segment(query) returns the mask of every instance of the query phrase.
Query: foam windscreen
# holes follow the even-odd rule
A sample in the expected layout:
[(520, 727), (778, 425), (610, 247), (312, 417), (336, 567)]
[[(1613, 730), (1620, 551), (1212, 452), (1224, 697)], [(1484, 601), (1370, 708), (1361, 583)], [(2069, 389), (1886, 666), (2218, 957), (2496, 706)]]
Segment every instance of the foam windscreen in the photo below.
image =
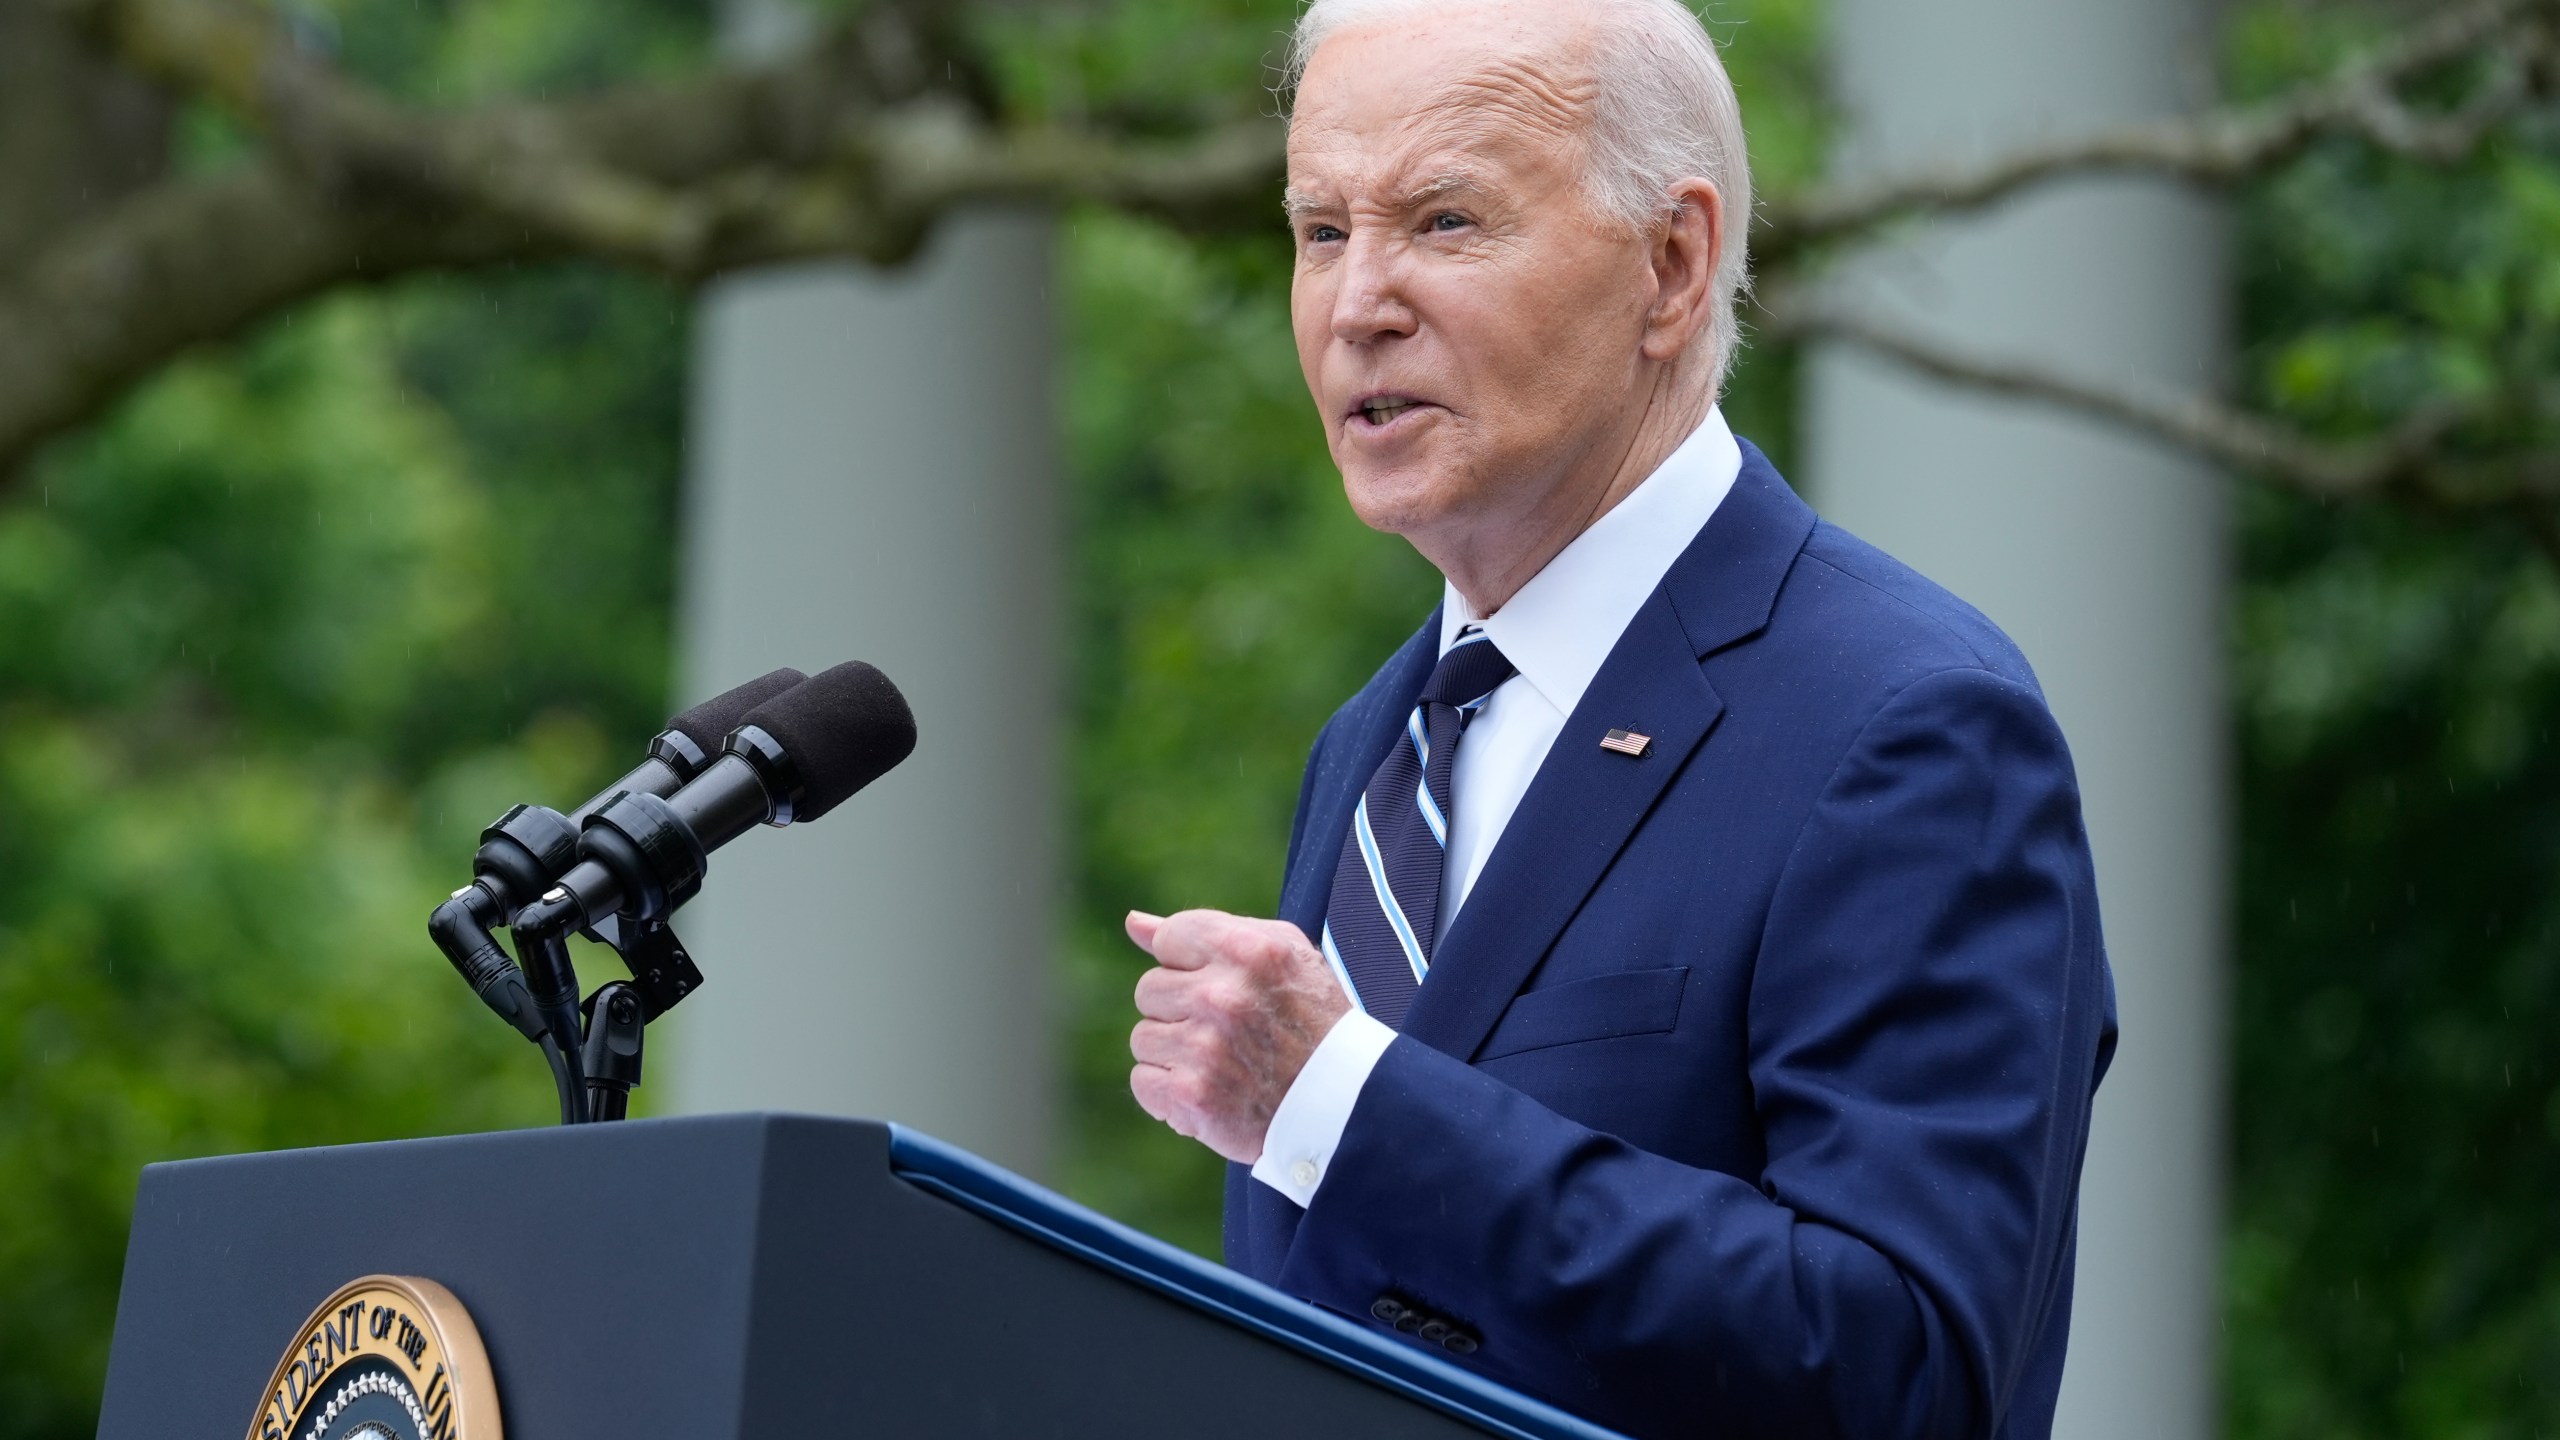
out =
[(805, 787), (794, 814), (795, 821), (815, 820), (904, 760), (914, 749), (917, 732), (912, 712), (896, 686), (874, 666), (854, 660), (831, 668), (792, 689), (759, 705), (740, 721), (763, 728), (782, 748)]
[(726, 735), (744, 721), (747, 714), (757, 706), (802, 684), (809, 677), (795, 668), (785, 666), (700, 703), (671, 718), (667, 727), (686, 735), (707, 757), (720, 754)]

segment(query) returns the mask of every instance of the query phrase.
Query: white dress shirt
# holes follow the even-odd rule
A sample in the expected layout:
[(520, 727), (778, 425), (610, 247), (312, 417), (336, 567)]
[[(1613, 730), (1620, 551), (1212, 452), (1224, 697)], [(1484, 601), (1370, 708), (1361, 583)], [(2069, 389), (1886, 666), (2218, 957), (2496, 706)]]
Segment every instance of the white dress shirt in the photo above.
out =
[[(1719, 409), (1712, 408), (1697, 430), (1640, 485), (1565, 547), (1492, 616), (1477, 617), (1453, 585), (1444, 585), (1440, 645), (1444, 654), (1465, 625), (1479, 625), (1519, 673), (1496, 689), (1465, 730), (1454, 761), (1450, 823), (1437, 931), (1445, 936), (1559, 732), (1632, 619), (1730, 491), (1742, 465), (1740, 450)], [(1302, 1206), (1312, 1202), (1369, 1074), (1397, 1032), (1359, 1009), (1355, 1004), (1320, 1043), (1274, 1113), (1252, 1175)]]

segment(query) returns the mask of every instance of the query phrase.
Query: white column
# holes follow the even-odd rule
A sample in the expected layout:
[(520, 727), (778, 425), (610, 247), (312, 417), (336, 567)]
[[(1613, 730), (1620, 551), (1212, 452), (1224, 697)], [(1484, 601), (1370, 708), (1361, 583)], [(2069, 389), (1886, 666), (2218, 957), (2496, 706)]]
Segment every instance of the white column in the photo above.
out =
[(889, 273), (836, 265), (801, 267), (720, 283), (698, 310), (681, 608), (683, 697), (696, 699), (786, 662), (811, 672), (854, 657), (878, 664), (911, 700), (921, 740), (907, 763), (814, 824), (754, 832), (715, 855), (705, 892), (677, 920), (708, 981), (670, 1020), (670, 1035), (650, 1061), (649, 1089), (685, 1112), (761, 1108), (867, 1115), (904, 1122), (1036, 1175), (1046, 1167), (1052, 1114), (1050, 963), (1053, 944), (1062, 537), (1051, 398), (1052, 223), (1041, 215), (983, 213), (948, 222), (915, 265)]
[[(2227, 555), (2224, 481), (2175, 453), (2051, 411), (1957, 392), (1843, 349), (1813, 356), (1806, 379), (1806, 472), (1822, 512), (1974, 602), (2018, 641), (2038, 671), (2072, 747), (2083, 788), (2125, 1038), (2099, 1099), (2082, 1195), (2077, 1292), (2058, 1434), (2069, 1439), (2206, 1436), (2216, 1430), (2217, 1278), (2224, 1115), (2227, 767), (2222, 624)], [(2227, 349), (2224, 233), (2213, 207), (2148, 182), (2076, 183), (1975, 220), (1931, 224), (1853, 266), (1844, 288), (1905, 324), (1975, 350), (2041, 358), (2077, 374), (2213, 386)], [(1844, 174), (1997, 150), (2002, 144), (2193, 108), (2211, 71), (2210, 11), (2195, 0), (2102, 4), (2025, 0), (1836, 0), (1836, 89), (1847, 109)]]

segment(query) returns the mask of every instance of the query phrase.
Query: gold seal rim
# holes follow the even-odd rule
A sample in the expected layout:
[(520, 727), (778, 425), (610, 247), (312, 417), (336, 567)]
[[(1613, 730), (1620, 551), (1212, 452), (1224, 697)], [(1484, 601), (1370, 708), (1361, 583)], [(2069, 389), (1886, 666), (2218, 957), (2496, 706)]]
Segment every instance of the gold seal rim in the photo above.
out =
[[(291, 1335), (296, 1343), (318, 1323), (361, 1291), (379, 1289), (397, 1293), (415, 1307), (445, 1359), (453, 1401), (453, 1435), (459, 1440), (503, 1440), (503, 1427), (492, 1368), (470, 1311), (446, 1286), (425, 1277), (372, 1273), (346, 1282), (311, 1310)], [(261, 1424), (266, 1415), (265, 1398), (275, 1394), (301, 1353), (299, 1343), (285, 1352), (271, 1372), (257, 1412), (250, 1418), (247, 1440), (261, 1440)]]

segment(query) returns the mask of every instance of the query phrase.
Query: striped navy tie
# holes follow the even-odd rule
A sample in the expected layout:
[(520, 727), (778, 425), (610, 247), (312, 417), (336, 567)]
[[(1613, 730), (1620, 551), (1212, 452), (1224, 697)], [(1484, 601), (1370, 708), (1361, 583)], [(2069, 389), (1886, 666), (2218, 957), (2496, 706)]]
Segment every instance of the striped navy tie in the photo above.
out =
[(1321, 943), (1323, 952), (1356, 1004), (1382, 1022), (1399, 1030), (1430, 965), (1435, 946), (1457, 741), (1471, 718), (1496, 688), (1517, 671), (1480, 629), (1470, 625), (1441, 657), (1409, 716), (1404, 734), (1379, 766), (1357, 806), (1338, 862)]

